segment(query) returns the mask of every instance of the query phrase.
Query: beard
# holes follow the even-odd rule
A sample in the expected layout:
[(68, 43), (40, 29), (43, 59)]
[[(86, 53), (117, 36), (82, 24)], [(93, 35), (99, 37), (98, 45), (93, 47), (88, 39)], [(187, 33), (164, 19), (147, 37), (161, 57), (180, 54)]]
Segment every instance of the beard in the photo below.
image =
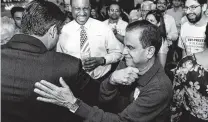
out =
[(111, 16), (110, 18), (113, 20), (118, 20), (119, 18), (119, 16)]
[(162, 6), (158, 6), (157, 9), (159, 11), (162, 13), (164, 13), (166, 10), (166, 8)]
[[(192, 14), (187, 14), (186, 16), (189, 22), (193, 24), (197, 23), (202, 17), (202, 13), (201, 13), (198, 15), (194, 14), (196, 13), (190, 13)], [(195, 16), (195, 17), (194, 18), (194, 16)]]

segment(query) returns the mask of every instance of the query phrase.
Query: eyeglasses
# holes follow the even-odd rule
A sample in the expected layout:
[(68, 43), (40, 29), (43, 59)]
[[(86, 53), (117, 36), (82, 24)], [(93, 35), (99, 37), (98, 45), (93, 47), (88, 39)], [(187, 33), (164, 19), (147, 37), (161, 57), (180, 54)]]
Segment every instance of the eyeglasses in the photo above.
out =
[(187, 7), (187, 6), (183, 8), (185, 10), (183, 11), (188, 11), (188, 9), (191, 11), (193, 11), (198, 7), (202, 5), (196, 5), (198, 6), (194, 5), (193, 5), (189, 7)]
[(141, 10), (141, 12), (148, 12), (152, 10), (150, 10)]

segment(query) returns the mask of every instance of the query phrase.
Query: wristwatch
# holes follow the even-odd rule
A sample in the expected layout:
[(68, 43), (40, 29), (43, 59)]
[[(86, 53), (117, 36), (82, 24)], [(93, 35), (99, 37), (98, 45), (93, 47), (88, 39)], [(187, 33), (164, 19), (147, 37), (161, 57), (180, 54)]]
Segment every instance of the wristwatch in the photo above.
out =
[(106, 60), (103, 56), (103, 61), (101, 65), (102, 65), (102, 66), (106, 64)]
[(69, 107), (69, 110), (73, 113), (75, 113), (79, 107), (81, 103), (81, 102), (82, 101), (77, 98), (76, 102)]

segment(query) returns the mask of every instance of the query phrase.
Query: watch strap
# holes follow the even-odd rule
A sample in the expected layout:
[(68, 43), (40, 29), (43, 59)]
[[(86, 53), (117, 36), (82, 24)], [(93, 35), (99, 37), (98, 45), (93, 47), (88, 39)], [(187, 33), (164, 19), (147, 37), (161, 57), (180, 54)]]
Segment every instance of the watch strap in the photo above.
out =
[(76, 102), (70, 106), (69, 110), (73, 113), (75, 113), (79, 107), (81, 103), (81, 102), (82, 101), (77, 98)]

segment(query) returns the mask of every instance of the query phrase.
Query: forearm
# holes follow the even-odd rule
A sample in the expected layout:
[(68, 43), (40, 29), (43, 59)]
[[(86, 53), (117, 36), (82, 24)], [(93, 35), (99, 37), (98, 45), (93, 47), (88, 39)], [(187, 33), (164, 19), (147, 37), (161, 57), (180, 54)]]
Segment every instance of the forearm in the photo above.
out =
[(176, 31), (175, 33), (171, 33), (166, 37), (170, 40), (168, 41), (176, 41), (178, 38), (178, 32)]
[(106, 102), (111, 101), (117, 96), (118, 92), (117, 86), (111, 84), (109, 80), (111, 79), (109, 78), (106, 79), (106, 80), (102, 82), (100, 86), (99, 101), (102, 102)]
[(116, 114), (105, 112), (97, 107), (96, 106), (92, 107), (88, 105), (83, 102), (81, 102), (79, 107), (75, 113), (77, 115), (85, 119), (84, 120), (84, 121), (89, 122), (114, 122), (112, 121), (117, 122), (121, 122), (124, 120), (120, 120), (122, 119)]
[[(83, 69), (80, 69), (79, 74), (77, 77), (78, 79), (76, 81), (77, 87), (79, 91), (79, 95), (78, 97), (82, 100), (89, 104), (90, 105), (97, 105), (98, 101), (99, 92), (100, 82), (96, 80), (91, 78)], [(94, 96), (92, 97), (89, 96)]]
[(123, 36), (118, 33), (115, 35), (118, 40), (123, 44), (124, 44), (124, 36)]

